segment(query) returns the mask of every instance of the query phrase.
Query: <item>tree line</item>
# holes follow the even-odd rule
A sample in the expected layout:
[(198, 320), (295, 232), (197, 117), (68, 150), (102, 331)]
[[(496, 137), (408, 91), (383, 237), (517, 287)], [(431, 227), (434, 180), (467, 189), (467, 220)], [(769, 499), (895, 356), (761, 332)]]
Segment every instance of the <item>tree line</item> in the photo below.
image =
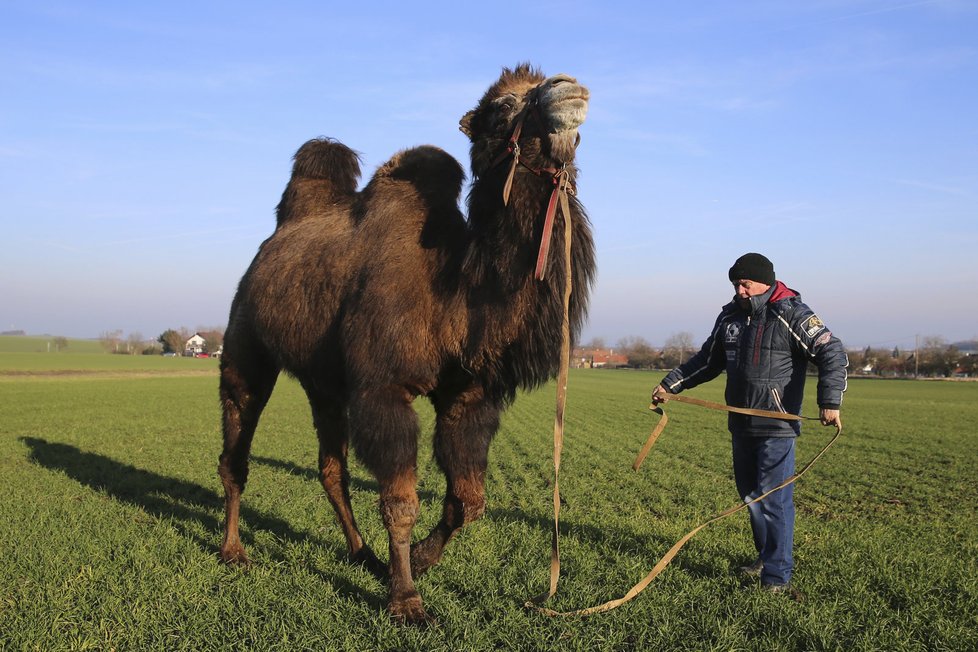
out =
[(99, 335), (99, 341), (103, 349), (107, 352), (116, 354), (141, 355), (183, 354), (186, 342), (196, 333), (200, 335), (206, 342), (204, 348), (205, 352), (214, 353), (223, 343), (224, 329), (216, 327), (198, 327), (195, 331), (184, 327), (177, 329), (167, 329), (154, 340), (147, 340), (140, 332), (132, 332), (125, 336), (122, 330), (104, 331)]
[(920, 339), (919, 345), (911, 349), (866, 346), (863, 350), (849, 351), (850, 373), (885, 377), (978, 377), (978, 354), (973, 353), (978, 349), (978, 342), (964, 342), (950, 345), (942, 336), (928, 336)]
[[(864, 349), (848, 350), (850, 375), (867, 375), (883, 377), (978, 377), (978, 341), (950, 344), (941, 336), (922, 337), (914, 349), (906, 349), (868, 346)], [(670, 369), (676, 367), (698, 351), (699, 346), (690, 332), (680, 332), (670, 336), (662, 347), (655, 347), (642, 337), (630, 336), (619, 339), (615, 346), (609, 347), (603, 338), (597, 337), (582, 346), (588, 349), (612, 349), (628, 358), (628, 366), (635, 368)]]
[(645, 338), (638, 336), (629, 336), (619, 339), (616, 345), (609, 347), (604, 339), (599, 337), (592, 338), (588, 343), (581, 345), (587, 349), (611, 350), (627, 357), (629, 367), (637, 368), (656, 369), (672, 368), (682, 363), (698, 350), (698, 346), (694, 342), (692, 332), (679, 332), (671, 335), (666, 341), (663, 347), (656, 347), (650, 344)]

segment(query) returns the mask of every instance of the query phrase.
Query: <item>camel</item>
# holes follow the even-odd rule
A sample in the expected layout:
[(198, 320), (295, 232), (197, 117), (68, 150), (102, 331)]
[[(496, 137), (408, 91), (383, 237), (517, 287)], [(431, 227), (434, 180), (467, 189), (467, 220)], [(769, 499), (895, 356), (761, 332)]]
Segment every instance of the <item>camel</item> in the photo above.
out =
[[(220, 556), (228, 565), (249, 563), (239, 535), (240, 502), (248, 474), (248, 455), (257, 424), (281, 370), (296, 378), (307, 393), (319, 442), (320, 479), (346, 539), (349, 556), (388, 582), (388, 608), (393, 618), (408, 623), (430, 622), (414, 580), (440, 560), (446, 544), (462, 526), (481, 517), (485, 509), (484, 482), (490, 443), (498, 429), (501, 412), (512, 403), (518, 390), (534, 389), (555, 376), (559, 366), (565, 289), (564, 212), (546, 210), (558, 187), (567, 189), (572, 232), (570, 332), (575, 339), (583, 323), (595, 268), (593, 241), (586, 211), (573, 193), (577, 171), (573, 163), (590, 91), (566, 74), (547, 77), (526, 63), (504, 71), (459, 125), (470, 141), (472, 183), (466, 218), (458, 208), (465, 174), (459, 162), (438, 147), (422, 146), (401, 151), (381, 166), (359, 192), (360, 158), (351, 148), (325, 137), (307, 142), (295, 154), (292, 174), (277, 209), (277, 226), (242, 277), (231, 307), (220, 368), (223, 439), (218, 471), (224, 488), (226, 514)], [(434, 456), (447, 481), (441, 519), (428, 535), (412, 545), (412, 533), (419, 511), (416, 476), (419, 423), (411, 402), (424, 395), (435, 409)], [(385, 567), (363, 540), (351, 507), (347, 461), (348, 445), (378, 483), (382, 521), (388, 533), (389, 562)], [(542, 241), (553, 244), (547, 257), (539, 255)]]

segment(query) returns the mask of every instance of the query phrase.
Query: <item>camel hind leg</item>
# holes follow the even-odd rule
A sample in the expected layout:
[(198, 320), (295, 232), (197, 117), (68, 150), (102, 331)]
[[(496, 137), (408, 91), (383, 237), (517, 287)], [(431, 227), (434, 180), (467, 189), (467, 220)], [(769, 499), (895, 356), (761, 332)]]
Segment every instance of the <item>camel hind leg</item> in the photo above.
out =
[(251, 357), (238, 361), (227, 352), (221, 359), (220, 394), (222, 404), (223, 450), (219, 460), (218, 472), (224, 488), (225, 498), (225, 513), (224, 536), (220, 551), (221, 560), (229, 564), (248, 564), (249, 560), (240, 539), (239, 530), (240, 503), (248, 475), (248, 459), (253, 438), (260, 416), (273, 390), (279, 370), (275, 366)]
[(436, 460), (446, 477), (447, 487), (443, 503), (442, 518), (427, 537), (412, 546), (411, 555), (412, 572), (416, 578), (440, 561), (445, 547), (459, 529), (482, 516), (485, 508), (484, 482), (488, 459), (488, 448), (499, 426), (500, 406), (486, 399), (481, 388), (474, 387), (449, 398), (436, 397), (434, 401), (437, 415), (434, 445)]
[(320, 480), (345, 537), (351, 562), (362, 564), (378, 578), (385, 579), (387, 570), (369, 547), (365, 544), (353, 513), (349, 492), (348, 451), (348, 426), (344, 405), (340, 401), (314, 389), (312, 384), (303, 382), (312, 408), (314, 422), (319, 442), (319, 466)]

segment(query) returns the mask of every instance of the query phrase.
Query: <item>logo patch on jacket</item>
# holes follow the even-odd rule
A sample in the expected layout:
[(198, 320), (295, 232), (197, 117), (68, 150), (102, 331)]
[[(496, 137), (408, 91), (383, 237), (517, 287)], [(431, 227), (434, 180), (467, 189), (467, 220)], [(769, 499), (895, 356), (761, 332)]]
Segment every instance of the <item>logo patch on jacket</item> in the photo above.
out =
[(817, 316), (813, 315), (805, 322), (803, 327), (810, 338), (815, 336), (825, 328), (824, 324)]
[(725, 343), (731, 344), (738, 342), (741, 331), (741, 326), (738, 322), (728, 323), (725, 334)]

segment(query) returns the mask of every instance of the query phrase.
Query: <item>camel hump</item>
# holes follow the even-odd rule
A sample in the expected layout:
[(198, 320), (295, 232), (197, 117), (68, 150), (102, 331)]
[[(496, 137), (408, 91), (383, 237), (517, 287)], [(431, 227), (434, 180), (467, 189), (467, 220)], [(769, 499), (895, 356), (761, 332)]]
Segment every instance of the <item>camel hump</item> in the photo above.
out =
[(316, 138), (304, 143), (294, 155), (292, 174), (277, 210), (278, 225), (322, 207), (353, 196), (356, 192), (361, 172), (359, 155), (353, 150), (338, 141), (328, 138)]
[(453, 206), (457, 203), (465, 177), (465, 173), (460, 163), (452, 156), (445, 151), (437, 147), (426, 145), (400, 151), (378, 169), (373, 179), (377, 180), (387, 178), (411, 183), (430, 205), (449, 204)]
[(293, 158), (294, 163), (292, 174), (293, 179), (300, 178), (325, 179), (333, 182), (338, 192), (345, 194), (355, 193), (360, 174), (360, 157), (356, 152), (338, 141), (328, 138), (318, 138), (310, 140), (301, 146)]

